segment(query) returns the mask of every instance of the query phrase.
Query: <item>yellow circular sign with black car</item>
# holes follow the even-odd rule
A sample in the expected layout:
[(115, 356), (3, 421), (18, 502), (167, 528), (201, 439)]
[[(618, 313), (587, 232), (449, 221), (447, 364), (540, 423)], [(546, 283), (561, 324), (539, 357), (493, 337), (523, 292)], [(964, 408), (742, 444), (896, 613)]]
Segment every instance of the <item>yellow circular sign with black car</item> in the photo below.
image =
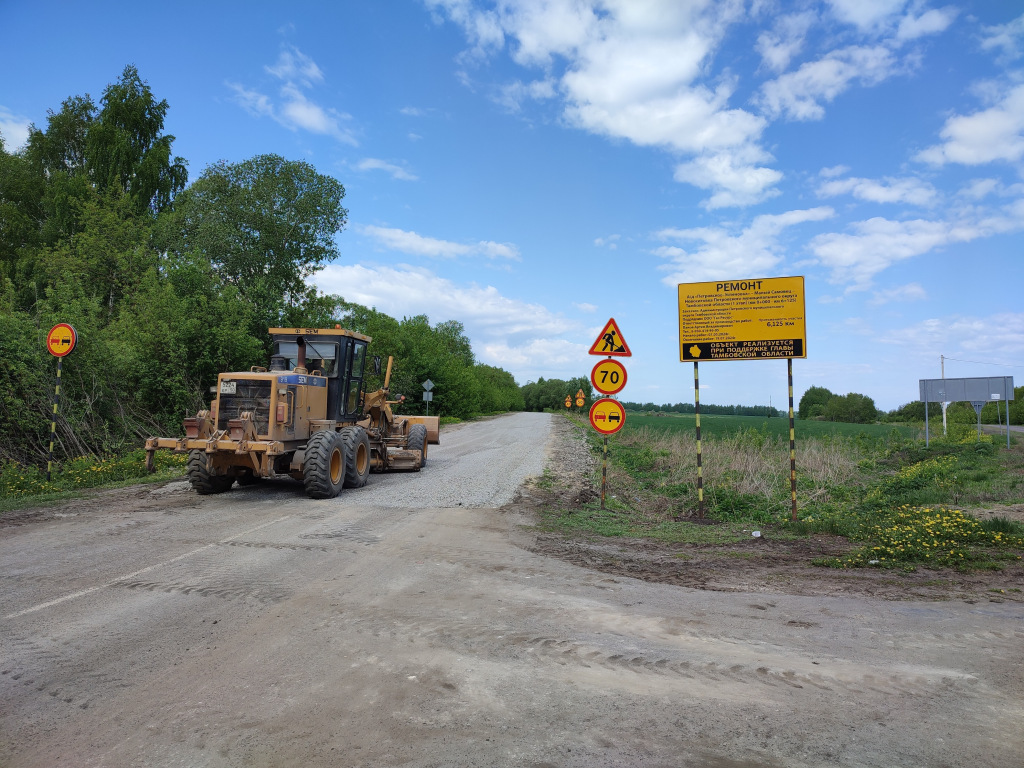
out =
[(612, 434), (620, 430), (624, 424), (626, 416), (622, 404), (618, 401), (611, 398), (601, 398), (592, 404), (589, 415), (591, 425), (600, 433), (607, 435)]

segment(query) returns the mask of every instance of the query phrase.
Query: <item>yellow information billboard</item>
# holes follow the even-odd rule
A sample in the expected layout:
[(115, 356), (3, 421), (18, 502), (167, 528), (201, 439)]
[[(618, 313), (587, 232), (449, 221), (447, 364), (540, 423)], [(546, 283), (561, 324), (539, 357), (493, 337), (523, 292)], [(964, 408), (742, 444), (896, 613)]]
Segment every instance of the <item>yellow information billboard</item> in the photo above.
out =
[(800, 276), (678, 284), (680, 358), (683, 362), (726, 360), (806, 358), (804, 278)]

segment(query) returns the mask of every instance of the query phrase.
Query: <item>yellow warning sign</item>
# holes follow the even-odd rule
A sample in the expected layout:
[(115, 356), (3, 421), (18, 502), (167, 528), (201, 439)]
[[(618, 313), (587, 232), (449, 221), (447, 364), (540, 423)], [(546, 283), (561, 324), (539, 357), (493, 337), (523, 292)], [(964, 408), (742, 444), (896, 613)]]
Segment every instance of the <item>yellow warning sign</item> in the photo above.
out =
[(568, 395), (565, 399), (564, 403), (566, 408), (571, 408), (572, 404), (572, 399)]
[(588, 354), (595, 355), (620, 356), (631, 356), (631, 352), (620, 331), (614, 318), (611, 318), (590, 349)]
[(680, 361), (700, 361), (790, 358), (806, 358), (804, 278), (799, 276), (678, 284)]

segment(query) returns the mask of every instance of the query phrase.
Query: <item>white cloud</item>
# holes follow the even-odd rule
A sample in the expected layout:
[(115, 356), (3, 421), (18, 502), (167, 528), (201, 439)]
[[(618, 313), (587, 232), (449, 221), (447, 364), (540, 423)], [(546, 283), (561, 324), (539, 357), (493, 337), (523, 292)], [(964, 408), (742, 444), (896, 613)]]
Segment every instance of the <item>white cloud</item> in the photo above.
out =
[(1024, 52), (1024, 14), (1004, 25), (999, 25), (982, 28), (985, 35), (980, 43), (984, 50), (995, 50), (999, 52), (1000, 58), (1009, 61), (1019, 58)]
[(755, 47), (762, 58), (763, 66), (774, 72), (781, 72), (787, 69), (792, 59), (802, 50), (809, 30), (816, 20), (816, 16), (812, 11), (779, 16), (775, 21), (771, 30), (760, 33)]
[(896, 301), (903, 302), (923, 300), (927, 298), (927, 294), (924, 288), (918, 283), (911, 283), (909, 284), (895, 287), (890, 289), (874, 292), (873, 297), (868, 303), (873, 306), (877, 306)]
[(0, 136), (2, 136), (6, 151), (12, 152), (25, 146), (28, 140), (31, 121), (27, 118), (13, 113), (4, 107), (0, 105)]
[(521, 258), (517, 247), (513, 244), (482, 241), (472, 244), (467, 244), (437, 239), (420, 235), (415, 232), (392, 228), (387, 228), (368, 225), (361, 228), (363, 234), (377, 241), (381, 246), (407, 254), (447, 259), (461, 257), (483, 256), (492, 259), (498, 258), (519, 261)]
[(1016, 162), (1024, 158), (1024, 85), (1017, 85), (1009, 89), (992, 107), (967, 115), (959, 115), (949, 118), (940, 132), (943, 143), (928, 148), (918, 153), (916, 159), (935, 165), (950, 163), (976, 165), (999, 161)]
[[(700, 157), (676, 167), (674, 176), (677, 181), (684, 181), (703, 189), (715, 190), (711, 197), (702, 203), (703, 207), (710, 209), (725, 207), (750, 205), (780, 194), (774, 187), (782, 178), (782, 173), (770, 168), (755, 165), (753, 161), (748, 161), (739, 153), (722, 152), (714, 155)], [(765, 153), (763, 159), (772, 159)]]
[(618, 247), (618, 242), (621, 237), (619, 234), (613, 234), (608, 236), (596, 238), (594, 241), (594, 245), (600, 247), (606, 247), (611, 250), (616, 250)]
[(866, 85), (875, 85), (896, 73), (900, 65), (891, 50), (883, 46), (852, 46), (831, 52), (819, 60), (805, 63), (795, 71), (784, 74), (762, 86), (757, 102), (772, 119), (783, 116), (793, 120), (821, 120), (825, 113), (822, 102), (830, 102), (856, 82)]
[(575, 303), (574, 301), (573, 306), (582, 312), (591, 313), (595, 312), (598, 308), (596, 305), (588, 303)]
[(288, 82), (298, 82), (307, 88), (318, 82), (323, 81), (324, 75), (314, 61), (296, 48), (292, 47), (281, 52), (275, 65), (263, 68), (268, 72), (280, 80)]
[(854, 25), (863, 31), (869, 31), (878, 27), (893, 19), (903, 8), (908, 0), (827, 0), (834, 14), (841, 20)]
[[(1024, 357), (1024, 313), (1006, 312), (985, 317), (958, 315), (928, 319), (904, 328), (892, 329), (878, 336), (880, 341), (907, 347), (925, 352), (944, 351), (948, 357), (951, 350), (970, 360), (982, 362), (990, 361), (995, 364)], [(1006, 375), (1008, 368), (999, 373), (991, 371), (997, 375)]]
[(351, 116), (332, 108), (326, 108), (308, 98), (305, 92), (324, 80), (324, 75), (315, 62), (296, 48), (292, 47), (281, 52), (276, 65), (264, 67), (265, 71), (281, 81), (277, 103), (272, 97), (257, 90), (248, 88), (238, 83), (226, 82), (227, 86), (234, 91), (236, 102), (252, 115), (270, 117), (291, 131), (303, 130), (318, 134), (330, 136), (343, 143), (357, 146), (358, 142), (350, 129), (343, 126), (345, 122), (351, 120)]
[(898, 40), (912, 40), (926, 35), (939, 33), (948, 28), (955, 18), (958, 12), (955, 8), (947, 7), (942, 9), (933, 9), (926, 11), (919, 16), (909, 13), (900, 20), (896, 36)]
[(494, 286), (459, 285), (428, 270), (404, 266), (398, 268), (331, 264), (314, 276), (315, 283), (323, 291), (344, 296), (345, 300), (372, 307), (396, 317), (425, 314), (434, 322), (455, 319), (463, 323), (480, 362), (501, 367), (512, 372), (521, 383), (539, 376), (575, 376), (586, 362), (588, 345), (575, 339), (586, 336), (582, 327), (539, 304), (525, 302), (503, 296)]
[(518, 80), (503, 86), (494, 100), (511, 112), (519, 112), (524, 102), (528, 100), (546, 100), (556, 97), (555, 83), (551, 80), (547, 79), (525, 83)]
[(970, 242), (977, 239), (1024, 229), (1024, 221), (1020, 218), (1024, 210), (1024, 201), (1018, 200), (997, 213), (971, 209), (964, 209), (957, 220), (913, 220), (895, 221), (879, 217), (855, 223), (850, 227), (851, 233), (830, 233), (818, 235), (811, 240), (810, 247), (820, 262), (831, 269), (831, 283), (849, 283), (848, 290), (864, 290), (870, 287), (873, 276), (897, 262), (924, 254), (950, 244)]
[(377, 158), (365, 158), (356, 164), (356, 168), (361, 171), (376, 170), (381, 170), (389, 174), (395, 179), (409, 181), (415, 181), (419, 178), (401, 167)]
[(859, 199), (878, 203), (902, 203), (920, 206), (925, 206), (936, 200), (938, 192), (931, 184), (915, 178), (895, 178), (887, 177), (881, 180), (876, 180), (853, 177), (828, 181), (820, 185), (817, 192), (820, 197), (829, 197), (845, 194), (850, 194)]
[(738, 234), (732, 234), (727, 228), (664, 229), (654, 234), (657, 239), (699, 243), (696, 248), (690, 250), (677, 246), (660, 246), (653, 253), (669, 260), (669, 264), (661, 268), (671, 273), (662, 280), (667, 285), (727, 278), (756, 277), (771, 274), (783, 259), (784, 249), (779, 239), (786, 228), (807, 222), (820, 221), (833, 217), (834, 212), (830, 207), (821, 207), (805, 210), (796, 210), (776, 215), (764, 215), (756, 217), (749, 226)]
[(550, 98), (562, 96), (564, 121), (588, 132), (698, 157), (676, 174), (684, 182), (694, 178), (713, 192), (714, 206), (750, 204), (768, 196), (767, 191), (782, 175), (755, 165), (769, 156), (757, 145), (767, 121), (747, 111), (728, 107), (735, 85), (726, 77), (707, 83), (707, 68), (730, 23), (743, 18), (741, 2), (683, 3), (673, 0), (583, 2), (579, 0), (529, 0), (498, 3), (495, 10), (481, 10), (468, 0), (426, 0), (428, 5), (462, 27), (476, 57), (507, 46), (512, 59), (522, 66), (542, 69), (545, 77), (534, 84), (512, 83), (502, 92), (508, 107), (518, 109), (526, 98)]

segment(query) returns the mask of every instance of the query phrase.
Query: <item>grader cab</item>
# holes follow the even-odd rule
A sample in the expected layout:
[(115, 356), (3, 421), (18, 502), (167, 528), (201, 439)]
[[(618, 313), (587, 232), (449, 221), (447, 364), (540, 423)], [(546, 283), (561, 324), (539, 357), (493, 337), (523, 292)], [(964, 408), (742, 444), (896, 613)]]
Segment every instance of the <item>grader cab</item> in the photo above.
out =
[(191, 485), (200, 495), (228, 491), (236, 480), (243, 485), (265, 478), (288, 476), (302, 481), (310, 498), (334, 498), (344, 487), (363, 487), (371, 471), (408, 470), (419, 471), (427, 461), (428, 445), (439, 441), (438, 417), (398, 416), (390, 407), (402, 401), (388, 399), (393, 360), (389, 359), (382, 389), (364, 393), (363, 383), (370, 337), (337, 327), (333, 329), (269, 329), (274, 345), (269, 367), (255, 366), (248, 372), (219, 373), (211, 408), (184, 420), (184, 438), (151, 437), (146, 441), (147, 464), (152, 471), (155, 450), (166, 449), (188, 454), (187, 472)]

